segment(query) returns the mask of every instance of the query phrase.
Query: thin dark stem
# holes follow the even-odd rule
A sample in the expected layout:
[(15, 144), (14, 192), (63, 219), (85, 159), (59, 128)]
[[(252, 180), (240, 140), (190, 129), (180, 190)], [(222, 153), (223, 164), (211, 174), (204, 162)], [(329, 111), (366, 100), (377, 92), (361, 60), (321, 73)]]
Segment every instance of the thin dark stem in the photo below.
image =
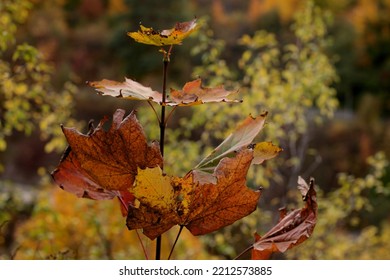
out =
[(242, 256), (249, 251), (255, 247), (252, 245), (250, 246), (243, 251), (237, 256), (233, 259), (236, 260), (240, 258)]
[(161, 121), (157, 112), (151, 101), (147, 100), (149, 101), (147, 101), (150, 107), (151, 107), (155, 114), (159, 124), (160, 122), (161, 124)]
[(136, 231), (137, 237), (141, 245), (144, 255), (146, 260), (149, 260), (149, 257), (145, 247), (143, 243), (139, 232), (137, 228), (135, 231)]
[[(165, 137), (166, 119), (165, 115), (166, 111), (166, 101), (167, 97), (166, 92), (167, 74), (167, 70), (169, 62), (169, 58), (171, 49), (171, 47), (168, 53), (164, 53), (163, 68), (163, 82), (161, 112), (161, 116), (159, 121), (160, 129), (160, 151), (163, 158), (164, 154), (164, 145)], [(161, 246), (162, 240), (161, 235), (157, 237), (156, 244), (156, 260), (160, 260), (161, 258)], [(163, 170), (163, 165), (162, 168)]]
[(161, 245), (162, 239), (160, 234), (157, 238), (156, 243), (156, 255), (155, 259), (158, 260), (162, 259), (161, 258)]
[[(135, 230), (139, 241), (144, 254), (146, 260), (150, 259), (149, 258), (146, 250), (142, 240), (139, 233), (138, 229)], [(118, 198), (120, 202), (124, 209), (125, 209), (126, 213), (128, 212), (128, 205), (126, 204), (121, 196), (118, 196)]]
[(165, 124), (166, 126), (173, 113), (176, 109), (178, 106), (174, 106), (170, 112), (169, 113), (167, 117), (166, 118)]
[(180, 228), (175, 240), (170, 252), (169, 257), (168, 255), (168, 260), (170, 259), (175, 247), (177, 242), (179, 238), (181, 233), (184, 226), (182, 225), (180, 225)]
[(167, 74), (166, 74), (169, 61), (164, 60), (164, 72), (163, 79), (162, 104), (160, 122), (160, 150), (163, 157), (164, 155), (164, 149), (165, 131), (166, 123), (165, 119), (166, 107), (166, 80)]

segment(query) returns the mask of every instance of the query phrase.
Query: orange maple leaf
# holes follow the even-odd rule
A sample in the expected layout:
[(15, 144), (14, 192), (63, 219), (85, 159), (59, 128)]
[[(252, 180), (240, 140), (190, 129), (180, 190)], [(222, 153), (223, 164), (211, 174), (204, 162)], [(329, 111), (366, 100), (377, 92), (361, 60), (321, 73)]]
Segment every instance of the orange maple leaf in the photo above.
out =
[(229, 225), (253, 212), (256, 208), (261, 194), (260, 190), (252, 190), (246, 186), (246, 176), (253, 158), (253, 151), (245, 149), (237, 153), (235, 157), (222, 159), (215, 170), (213, 175), (216, 177), (216, 185), (212, 182), (200, 183), (193, 177), (193, 173), (186, 177), (185, 180), (191, 182), (196, 186), (193, 191), (191, 203), (190, 202), (188, 216), (182, 218), (182, 222), (191, 233), (195, 235), (200, 235), (212, 232), (228, 225)]
[(201, 79), (196, 79), (196, 80), (188, 82), (185, 84), (182, 90), (171, 89), (170, 93), (170, 97), (174, 103), (180, 106), (189, 106), (206, 103), (213, 102), (241, 102), (241, 100), (234, 100), (228, 99), (228, 95), (235, 94), (239, 91), (228, 91), (222, 86), (211, 88), (203, 87)]

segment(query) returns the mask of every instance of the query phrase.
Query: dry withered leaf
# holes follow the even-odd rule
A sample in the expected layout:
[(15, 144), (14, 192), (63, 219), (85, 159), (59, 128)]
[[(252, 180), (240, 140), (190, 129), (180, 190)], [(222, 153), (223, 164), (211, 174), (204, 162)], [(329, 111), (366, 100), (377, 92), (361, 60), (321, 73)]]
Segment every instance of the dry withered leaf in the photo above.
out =
[(197, 24), (197, 20), (196, 19), (186, 22), (182, 22), (176, 23), (174, 27), (170, 29), (160, 31), (156, 31), (152, 28), (148, 28), (140, 24), (140, 29), (136, 32), (129, 32), (126, 34), (136, 41), (140, 43), (158, 46), (164, 46), (177, 44), (181, 44), (183, 40), (196, 30)]
[(259, 133), (262, 128), (263, 128), (267, 114), (266, 112), (256, 117), (248, 116), (242, 123), (238, 125), (232, 133), (217, 147), (212, 151), (212, 153), (202, 160), (195, 168), (199, 170), (213, 170), (218, 163), (220, 159), (244, 147), (247, 147)]
[(162, 104), (162, 94), (133, 80), (126, 77), (124, 82), (119, 82), (105, 79), (98, 81), (88, 82), (88, 84), (96, 89), (96, 91), (100, 93), (104, 96), (110, 96), (119, 98), (139, 100), (147, 100)]
[[(170, 189), (167, 183), (167, 177), (160, 172), (157, 168), (145, 170), (146, 173), (139, 172), (133, 190), (137, 202), (129, 206), (127, 221), (128, 229), (143, 229), (143, 233), (152, 240), (176, 224), (184, 226), (194, 235), (202, 235), (217, 230), (234, 222), (248, 215), (255, 210), (261, 193), (250, 189), (246, 185), (246, 175), (253, 156), (251, 150), (243, 150), (237, 153), (235, 157), (222, 159), (212, 175), (215, 178), (202, 178), (202, 182), (197, 180), (192, 171), (182, 178), (176, 177), (170, 177)], [(163, 190), (156, 190), (156, 182), (163, 182)]]
[(237, 100), (227, 99), (230, 95), (238, 93), (238, 91), (227, 91), (222, 85), (217, 87), (211, 88), (203, 87), (201, 79), (197, 79), (189, 82), (187, 82), (181, 90), (170, 89), (170, 97), (173, 102), (179, 106), (191, 106), (205, 103), (216, 102), (241, 102), (241, 100)]
[(158, 143), (148, 144), (142, 128), (133, 112), (123, 119), (126, 111), (119, 109), (114, 113), (113, 121), (109, 130), (105, 132), (103, 125), (106, 119), (102, 120), (94, 131), (86, 135), (79, 132), (74, 128), (62, 128), (70, 147), (64, 155), (57, 169), (52, 172), (52, 176), (55, 182), (62, 188), (67, 191), (82, 197), (88, 197), (94, 199), (109, 199), (119, 195), (122, 192), (126, 192), (132, 187), (138, 168), (161, 166), (163, 161), (159, 148)]
[[(284, 252), (289, 249), (298, 245), (310, 237), (316, 224), (317, 216), (317, 208), (316, 193), (314, 187), (314, 179), (311, 179), (309, 186), (301, 177), (298, 181), (299, 186), (298, 187), (303, 195), (303, 198), (306, 203), (304, 207), (300, 209), (297, 209), (287, 214), (283, 211), (281, 214), (281, 220), (269, 231), (265, 235), (261, 237), (257, 234), (255, 236), (255, 243), (253, 244), (252, 255), (252, 259), (268, 259), (273, 252)], [(302, 182), (307, 186), (306, 191), (303, 192)]]
[(226, 91), (223, 86), (214, 87), (214, 88), (203, 87), (201, 79), (194, 80), (185, 84), (182, 90), (177, 90), (171, 89), (170, 95), (164, 103), (162, 101), (162, 94), (131, 79), (125, 78), (125, 82), (120, 82), (104, 79), (100, 81), (96, 81), (88, 82), (89, 85), (95, 88), (97, 92), (104, 96), (110, 96), (118, 98), (149, 101), (166, 106), (190, 106), (213, 102), (240, 102), (240, 100), (235, 100), (227, 99), (229, 95), (237, 93), (237, 91)]

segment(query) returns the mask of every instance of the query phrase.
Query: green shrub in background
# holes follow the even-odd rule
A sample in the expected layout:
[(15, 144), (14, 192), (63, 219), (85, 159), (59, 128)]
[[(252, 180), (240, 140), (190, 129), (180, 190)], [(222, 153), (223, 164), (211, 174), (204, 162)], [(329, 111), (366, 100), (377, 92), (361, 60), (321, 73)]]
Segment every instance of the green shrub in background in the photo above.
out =
[(58, 123), (66, 121), (74, 126), (75, 122), (71, 118), (73, 103), (73, 96), (76, 90), (75, 86), (70, 82), (66, 83), (61, 90), (56, 90), (53, 85), (54, 69), (45, 60), (43, 56), (35, 47), (23, 42), (17, 42), (16, 38), (19, 25), (24, 23), (32, 6), (30, 1), (14, 1), (4, 0), (0, 5), (0, 18), (2, 29), (0, 36), (0, 146), (0, 152), (4, 152), (7, 148), (7, 140), (17, 131), (27, 136), (38, 132), (43, 141), (46, 141), (45, 152), (62, 151), (65, 146), (65, 141)]

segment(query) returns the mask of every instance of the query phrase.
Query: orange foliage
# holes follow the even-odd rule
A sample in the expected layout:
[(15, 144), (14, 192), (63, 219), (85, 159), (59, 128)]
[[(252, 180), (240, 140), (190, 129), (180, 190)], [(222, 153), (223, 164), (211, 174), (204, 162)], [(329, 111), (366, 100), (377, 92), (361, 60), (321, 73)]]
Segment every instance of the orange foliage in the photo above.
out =
[[(291, 20), (295, 12), (300, 8), (303, 1), (297, 0), (251, 0), (248, 5), (246, 13), (246, 19), (252, 24), (259, 20), (261, 16), (273, 10), (277, 10), (279, 14), (281, 22), (285, 23)], [(223, 25), (229, 24), (231, 22), (231, 18), (226, 12), (222, 1), (218, 0), (212, 2), (212, 12), (214, 20), (220, 24)]]
[(359, 0), (356, 6), (347, 14), (347, 18), (349, 19), (356, 29), (358, 33), (364, 33), (366, 26), (368, 22), (374, 22), (378, 20), (378, 4), (376, 1), (368, 0)]
[(108, 8), (110, 12), (111, 13), (124, 12), (128, 11), (128, 8), (124, 2), (124, 0), (110, 0), (108, 4)]

